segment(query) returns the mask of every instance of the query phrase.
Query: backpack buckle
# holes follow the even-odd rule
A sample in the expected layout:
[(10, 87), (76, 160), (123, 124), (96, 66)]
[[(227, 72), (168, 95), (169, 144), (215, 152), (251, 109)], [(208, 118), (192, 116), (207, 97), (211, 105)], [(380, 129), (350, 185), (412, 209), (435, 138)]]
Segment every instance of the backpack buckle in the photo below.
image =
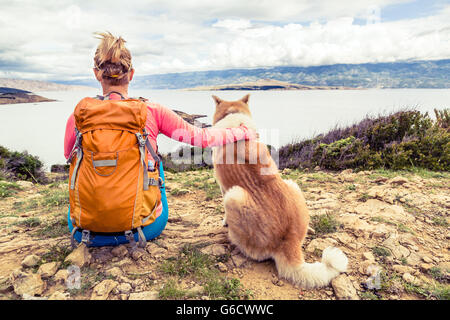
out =
[(146, 138), (145, 140), (141, 133), (136, 133), (136, 136), (138, 140), (139, 145), (142, 147), (144, 147), (146, 143)]
[(81, 242), (86, 244), (87, 245), (91, 244), (90, 243), (90, 231), (88, 230), (82, 230), (82, 237)]

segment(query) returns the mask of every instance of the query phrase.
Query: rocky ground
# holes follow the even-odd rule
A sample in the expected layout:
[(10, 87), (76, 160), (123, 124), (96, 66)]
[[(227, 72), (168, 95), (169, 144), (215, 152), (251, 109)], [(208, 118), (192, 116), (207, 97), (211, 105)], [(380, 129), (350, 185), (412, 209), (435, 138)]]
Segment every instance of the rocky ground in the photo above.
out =
[(82, 245), (72, 252), (66, 223), (67, 197), (67, 184), (60, 175), (51, 176), (56, 182), (45, 186), (22, 182), (12, 183), (0, 182), (0, 299), (271, 299), (449, 299), (449, 273), (450, 265), (449, 242), (450, 174), (419, 171), (412, 173), (383, 171), (326, 173), (321, 171), (303, 172), (285, 169), (282, 177), (295, 180), (303, 189), (310, 210), (313, 233), (308, 234), (304, 247), (307, 262), (319, 261), (323, 248), (332, 245), (341, 248), (349, 258), (349, 268), (327, 287), (313, 290), (302, 290), (279, 278), (273, 261), (256, 262), (246, 258), (228, 240), (226, 227), (222, 227), (223, 209), (220, 192), (211, 170), (172, 174), (167, 173), (167, 192), (170, 211), (168, 225), (160, 237), (148, 243), (145, 249), (133, 249), (128, 246), (97, 248), (87, 248)]

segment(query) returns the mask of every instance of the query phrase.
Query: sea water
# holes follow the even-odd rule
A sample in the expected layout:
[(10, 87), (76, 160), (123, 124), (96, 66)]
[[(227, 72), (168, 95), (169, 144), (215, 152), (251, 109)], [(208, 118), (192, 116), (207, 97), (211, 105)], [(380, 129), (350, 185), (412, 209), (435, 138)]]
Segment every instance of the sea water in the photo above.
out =
[[(346, 126), (360, 121), (367, 115), (374, 116), (407, 108), (414, 108), (434, 115), (433, 108), (450, 108), (450, 89), (394, 89), (279, 91), (197, 91), (175, 90), (130, 90), (130, 96), (142, 96), (167, 107), (193, 114), (202, 114), (207, 116), (197, 120), (210, 124), (216, 106), (211, 96), (215, 95), (226, 100), (237, 100), (250, 93), (249, 106), (263, 141), (277, 148), (288, 143), (301, 140), (327, 131), (337, 126)], [(35, 93), (58, 101), (52, 102), (0, 105), (0, 144), (12, 150), (22, 151), (27, 150), (30, 154), (38, 156), (45, 164), (48, 171), (52, 164), (65, 164), (64, 151), (64, 135), (66, 123), (78, 101), (87, 96), (94, 96), (102, 93), (97, 88), (83, 91), (37, 92)], [(161, 134), (158, 137), (158, 149), (160, 153), (168, 153), (183, 145)]]

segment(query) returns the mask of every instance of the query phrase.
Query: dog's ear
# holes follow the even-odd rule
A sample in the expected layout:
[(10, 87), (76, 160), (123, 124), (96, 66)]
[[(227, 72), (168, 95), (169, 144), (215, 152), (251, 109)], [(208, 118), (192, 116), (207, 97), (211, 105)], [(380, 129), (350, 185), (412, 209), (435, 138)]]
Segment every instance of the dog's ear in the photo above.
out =
[(216, 104), (216, 106), (220, 104), (222, 101), (221, 99), (214, 95), (212, 95), (212, 97), (214, 100)]
[(250, 94), (248, 94), (242, 98), (241, 101), (247, 104), (248, 104)]

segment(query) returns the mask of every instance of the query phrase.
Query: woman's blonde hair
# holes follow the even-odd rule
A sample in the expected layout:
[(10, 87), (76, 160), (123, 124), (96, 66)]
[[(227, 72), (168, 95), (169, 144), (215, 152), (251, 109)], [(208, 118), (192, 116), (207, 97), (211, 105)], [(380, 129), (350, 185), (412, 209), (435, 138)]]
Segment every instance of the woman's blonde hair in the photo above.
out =
[(99, 31), (93, 34), (95, 34), (101, 41), (95, 53), (94, 60), (95, 68), (100, 71), (100, 76), (107, 81), (108, 85), (122, 85), (128, 83), (128, 77), (126, 76), (132, 68), (131, 57), (130, 51), (125, 46), (125, 40), (121, 37), (115, 37), (109, 32), (100, 33)]

